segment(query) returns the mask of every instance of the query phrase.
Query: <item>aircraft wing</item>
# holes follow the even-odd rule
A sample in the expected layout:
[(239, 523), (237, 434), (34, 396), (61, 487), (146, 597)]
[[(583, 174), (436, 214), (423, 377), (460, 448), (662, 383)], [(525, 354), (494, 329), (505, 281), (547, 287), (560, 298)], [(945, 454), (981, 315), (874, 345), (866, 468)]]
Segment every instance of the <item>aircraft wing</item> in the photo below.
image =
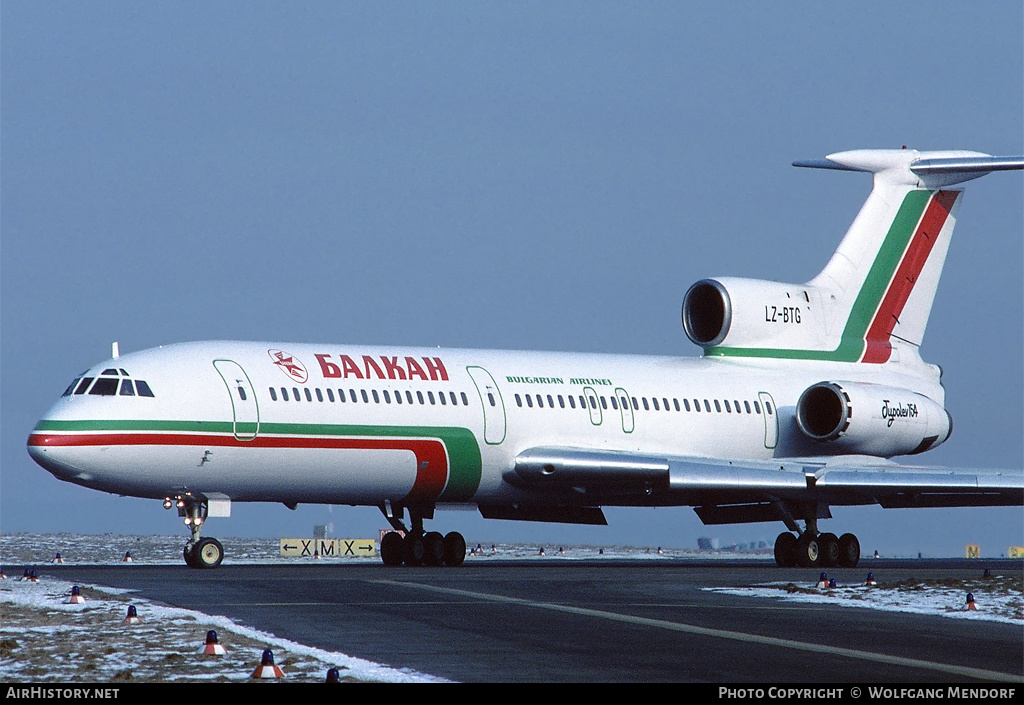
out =
[(517, 457), (514, 469), (505, 479), (524, 489), (557, 492), (571, 489), (583, 504), (691, 505), (706, 524), (783, 520), (811, 502), (822, 507), (820, 518), (828, 517), (828, 505), (858, 505), (877, 504), (886, 507), (1024, 506), (1024, 472), (1017, 470), (956, 469), (933, 466), (905, 465), (872, 456), (840, 456), (753, 460), (654, 455), (621, 451), (547, 447), (524, 450)]

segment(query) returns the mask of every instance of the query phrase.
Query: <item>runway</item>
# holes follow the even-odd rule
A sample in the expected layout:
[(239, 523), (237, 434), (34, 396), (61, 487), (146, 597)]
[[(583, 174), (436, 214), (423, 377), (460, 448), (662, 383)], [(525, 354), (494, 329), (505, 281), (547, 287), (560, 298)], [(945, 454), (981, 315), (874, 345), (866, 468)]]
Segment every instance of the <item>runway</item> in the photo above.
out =
[[(300, 643), (463, 682), (614, 682), (823, 683), (1024, 681), (1024, 630), (1016, 624), (793, 602), (708, 591), (704, 588), (741, 587), (779, 581), (812, 586), (817, 575), (805, 569), (780, 569), (763, 561), (594, 561), (469, 563), (459, 568), (390, 568), (379, 564), (225, 565), (211, 572), (172, 566), (50, 566), (44, 570), (65, 579), (134, 590), (144, 598), (218, 615)], [(976, 579), (982, 568), (977, 561), (885, 561), (834, 573), (840, 581), (861, 581), (869, 568), (881, 582), (911, 579)], [(1021, 561), (990, 561), (991, 570), (1020, 576)]]

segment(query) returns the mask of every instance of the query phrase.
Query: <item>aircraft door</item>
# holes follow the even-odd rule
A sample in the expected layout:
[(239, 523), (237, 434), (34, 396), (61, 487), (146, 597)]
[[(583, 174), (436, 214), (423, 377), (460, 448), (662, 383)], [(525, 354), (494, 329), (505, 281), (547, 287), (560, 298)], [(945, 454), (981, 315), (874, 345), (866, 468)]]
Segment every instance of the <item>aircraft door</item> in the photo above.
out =
[(632, 433), (635, 427), (635, 423), (632, 406), (630, 405), (629, 396), (623, 388), (615, 388), (615, 395), (618, 399), (618, 405), (620, 409), (622, 417), (622, 428), (625, 433)]
[(257, 437), (259, 426), (259, 413), (255, 392), (249, 379), (243, 368), (236, 362), (228, 360), (214, 360), (213, 364), (226, 386), (232, 406), (233, 420), (233, 431), (236, 438), (243, 441), (252, 440)]
[(603, 418), (603, 413), (601, 408), (598, 394), (594, 388), (589, 386), (582, 388), (587, 404), (589, 410), (591, 423), (596, 426), (602, 424)]
[(766, 449), (775, 449), (778, 443), (779, 429), (778, 411), (770, 394), (766, 392), (759, 392), (758, 395), (760, 403), (762, 407), (762, 414), (765, 425), (765, 435), (764, 444)]
[(500, 392), (495, 381), (488, 371), (478, 366), (467, 366), (467, 371), (475, 385), (481, 400), (484, 418), (484, 438), (486, 443), (490, 445), (500, 444), (504, 441), (507, 429), (506, 412)]

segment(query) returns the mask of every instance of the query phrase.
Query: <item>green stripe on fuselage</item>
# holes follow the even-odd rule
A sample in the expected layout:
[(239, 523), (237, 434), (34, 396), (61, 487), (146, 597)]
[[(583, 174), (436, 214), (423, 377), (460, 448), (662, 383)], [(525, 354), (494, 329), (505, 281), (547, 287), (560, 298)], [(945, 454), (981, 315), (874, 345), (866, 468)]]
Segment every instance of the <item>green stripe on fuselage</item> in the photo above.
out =
[[(307, 437), (329, 436), (364, 438), (437, 438), (446, 446), (449, 458), (448, 480), (438, 502), (456, 502), (469, 500), (479, 487), (482, 470), (482, 460), (478, 441), (470, 429), (458, 427), (364, 425), (268, 423), (260, 423), (260, 435)], [(84, 432), (135, 432), (210, 433), (233, 435), (235, 429), (232, 422), (202, 421), (131, 420), (78, 420), (74, 421), (44, 420), (37, 424), (35, 431)]]
[(742, 348), (722, 346), (705, 347), (704, 351), (706, 356), (747, 357), (853, 362), (859, 361), (864, 353), (867, 330), (881, 302), (931, 196), (931, 192), (926, 190), (914, 190), (907, 194), (896, 215), (854, 302), (838, 347), (834, 350), (781, 349), (771, 348)]

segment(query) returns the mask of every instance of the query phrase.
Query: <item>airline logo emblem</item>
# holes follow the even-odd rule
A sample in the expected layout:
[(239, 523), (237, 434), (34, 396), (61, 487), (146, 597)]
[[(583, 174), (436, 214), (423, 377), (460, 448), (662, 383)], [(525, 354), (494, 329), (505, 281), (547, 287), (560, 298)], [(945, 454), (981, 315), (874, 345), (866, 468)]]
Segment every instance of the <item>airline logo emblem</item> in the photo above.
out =
[(303, 364), (296, 359), (291, 355), (283, 351), (270, 349), (268, 352), (275, 365), (279, 367), (289, 378), (298, 383), (305, 383), (308, 377), (307, 372)]

